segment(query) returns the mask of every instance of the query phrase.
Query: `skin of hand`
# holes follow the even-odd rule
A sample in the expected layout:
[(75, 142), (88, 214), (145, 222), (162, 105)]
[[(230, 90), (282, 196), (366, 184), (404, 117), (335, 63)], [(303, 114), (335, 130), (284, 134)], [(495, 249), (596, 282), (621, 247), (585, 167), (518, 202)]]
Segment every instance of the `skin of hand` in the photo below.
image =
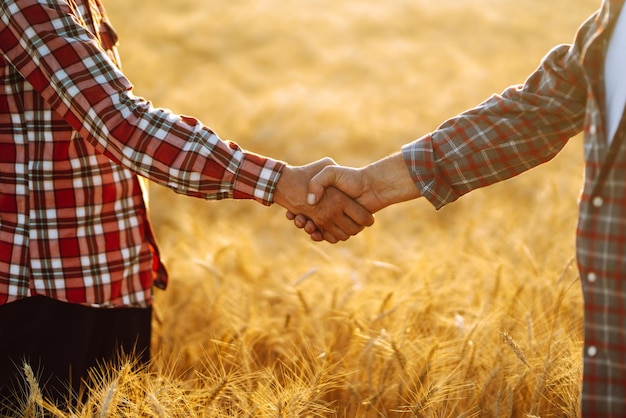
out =
[[(420, 194), (414, 182), (400, 153), (396, 153), (362, 168), (354, 168), (339, 166), (327, 166), (309, 181), (309, 192), (308, 201), (313, 205), (327, 193), (329, 187), (335, 187), (354, 199), (369, 211), (373, 213), (393, 204), (418, 198)], [(315, 223), (302, 214), (291, 211), (287, 213), (287, 218), (293, 221), (298, 228), (303, 228), (311, 237), (315, 241), (320, 241), (322, 236)]]
[(324, 240), (330, 243), (347, 240), (350, 236), (355, 235), (374, 222), (373, 214), (344, 193), (331, 186), (324, 189), (322, 195), (314, 204), (308, 204), (307, 199), (307, 192), (310, 180), (324, 168), (336, 164), (331, 158), (326, 158), (304, 166), (286, 166), (282, 171), (274, 195), (274, 202), (287, 209), (288, 213), (298, 214), (303, 217), (314, 226), (316, 233), (316, 241)]

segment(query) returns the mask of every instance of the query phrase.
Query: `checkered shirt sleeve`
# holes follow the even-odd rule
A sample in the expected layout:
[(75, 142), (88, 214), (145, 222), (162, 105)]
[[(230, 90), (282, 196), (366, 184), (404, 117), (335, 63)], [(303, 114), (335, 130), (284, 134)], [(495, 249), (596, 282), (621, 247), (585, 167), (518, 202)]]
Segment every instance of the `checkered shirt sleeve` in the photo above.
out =
[(576, 234), (577, 260), (584, 300), (584, 357), (581, 407), (582, 417), (615, 418), (626, 416), (626, 115), (622, 119), (617, 133), (610, 145), (605, 133), (603, 64), (606, 47), (611, 28), (623, 6), (624, 0), (605, 0), (600, 10), (581, 26), (572, 45), (559, 46), (551, 51), (524, 85), (511, 87), (499, 95), (495, 95), (477, 107), (445, 122), (436, 131), (402, 148), (403, 156), (417, 186), (425, 197), (438, 209), (470, 191), (509, 178), (552, 158), (574, 134), (584, 131), (585, 181), (579, 204), (579, 220)]
[(115, 35), (98, 0), (3, 0), (0, 4), (0, 304), (35, 295), (43, 295), (63, 301), (101, 307), (146, 306), (152, 303), (152, 285), (164, 287), (166, 277), (150, 227), (138, 175), (166, 186), (181, 194), (208, 199), (253, 199), (265, 205), (271, 204), (276, 184), (284, 164), (243, 150), (236, 143), (221, 140), (213, 131), (195, 119), (152, 107), (148, 102), (132, 94), (132, 86), (116, 65)]
[(133, 95), (131, 84), (112, 62), (92, 33), (79, 22), (83, 19), (63, 0), (4, 0), (0, 6), (0, 42), (3, 56), (60, 116), (99, 152), (111, 160), (142, 176), (171, 188), (179, 193), (208, 199), (251, 198), (267, 205), (272, 202), (273, 191), (283, 164), (242, 150), (237, 144), (221, 140), (213, 131), (193, 118), (176, 115), (166, 110), (152, 107), (149, 102)]
[(551, 159), (563, 148), (569, 138), (582, 130), (584, 118), (587, 93), (576, 51), (568, 46), (564, 45), (554, 48), (524, 85), (508, 87), (502, 94), (494, 95), (475, 108), (445, 122), (435, 131), (403, 147), (403, 155), (412, 176), (422, 193), (436, 208), (440, 208), (474, 189), (482, 187), (510, 178)]

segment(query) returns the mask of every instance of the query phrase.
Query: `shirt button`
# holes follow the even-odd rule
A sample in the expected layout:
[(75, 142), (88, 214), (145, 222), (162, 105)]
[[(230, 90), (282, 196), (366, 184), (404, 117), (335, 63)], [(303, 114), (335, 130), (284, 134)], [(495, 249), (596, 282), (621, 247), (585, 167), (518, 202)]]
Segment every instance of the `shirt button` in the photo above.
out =
[(595, 273), (591, 272), (592, 273), (588, 273), (587, 278), (588, 282), (592, 283), (596, 282), (597, 279), (597, 275)]
[(596, 356), (598, 351), (596, 347), (594, 346), (589, 346), (587, 349), (587, 355), (590, 357), (594, 357)]
[(603, 201), (602, 197), (598, 196), (595, 196), (592, 201), (592, 205), (597, 208), (599, 208), (603, 205)]
[(597, 133), (597, 129), (595, 125), (591, 125), (589, 128), (589, 132), (591, 135), (595, 135)]

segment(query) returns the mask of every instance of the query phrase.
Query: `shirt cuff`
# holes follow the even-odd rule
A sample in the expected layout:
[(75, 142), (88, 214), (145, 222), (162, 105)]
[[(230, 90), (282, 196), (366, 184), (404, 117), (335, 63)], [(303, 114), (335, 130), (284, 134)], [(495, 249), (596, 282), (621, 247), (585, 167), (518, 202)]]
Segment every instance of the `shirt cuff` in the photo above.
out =
[(452, 188), (445, 180), (438, 168), (435, 154), (433, 150), (433, 137), (431, 133), (417, 140), (402, 147), (402, 156), (411, 176), (422, 196), (426, 198), (437, 210), (459, 198)]
[(268, 158), (260, 155), (245, 151), (233, 184), (233, 199), (253, 199), (264, 205), (269, 206), (273, 203), (274, 193), (283, 168), (287, 165), (285, 162)]

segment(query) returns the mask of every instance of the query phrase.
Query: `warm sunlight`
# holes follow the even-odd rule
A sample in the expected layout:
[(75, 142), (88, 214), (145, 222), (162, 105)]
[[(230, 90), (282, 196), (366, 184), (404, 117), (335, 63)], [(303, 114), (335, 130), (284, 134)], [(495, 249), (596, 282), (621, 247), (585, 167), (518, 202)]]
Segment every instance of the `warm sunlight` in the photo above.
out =
[[(575, 137), (557, 159), (515, 179), (476, 192), (437, 212), (425, 200), (401, 204), (377, 214), (375, 225), (343, 244), (316, 244), (289, 223), (278, 206), (267, 208), (248, 202), (203, 202), (179, 196), (157, 185), (151, 188), (151, 217), (172, 278), (168, 290), (157, 294), (151, 369), (137, 373), (126, 367), (95, 372), (90, 399), (74, 416), (347, 417), (536, 417), (577, 416), (581, 375), (582, 299), (574, 259), (576, 203), (583, 176), (581, 139)], [(432, 130), (447, 118), (524, 79), (552, 46), (571, 41), (578, 26), (599, 6), (600, 0), (438, 0), (364, 2), (360, 0), (176, 0), (103, 0), (118, 33), (123, 68), (138, 94), (161, 106), (195, 116), (241, 147), (299, 165), (328, 155), (343, 164), (361, 166), (398, 150), (400, 146)], [(32, 389), (38, 384), (32, 375), (28, 381)]]

